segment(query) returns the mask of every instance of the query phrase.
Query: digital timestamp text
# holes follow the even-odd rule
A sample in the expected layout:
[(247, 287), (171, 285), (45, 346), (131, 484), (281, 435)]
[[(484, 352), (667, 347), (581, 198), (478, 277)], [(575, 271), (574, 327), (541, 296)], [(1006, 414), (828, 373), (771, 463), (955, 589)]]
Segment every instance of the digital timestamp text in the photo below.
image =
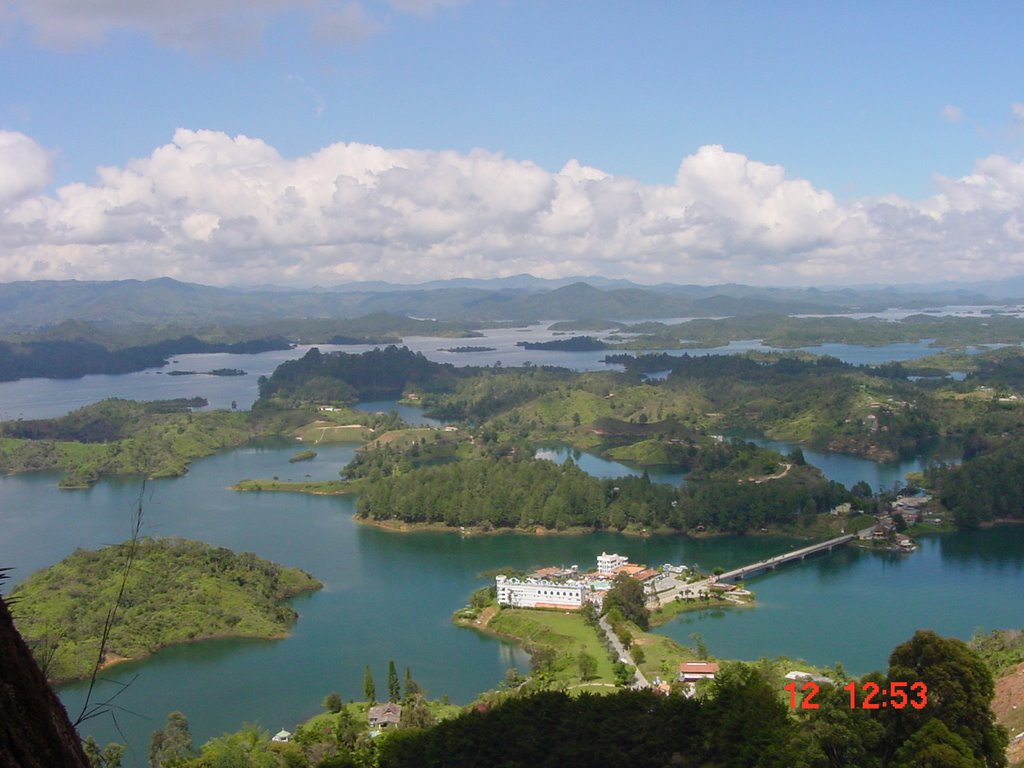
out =
[[(896, 709), (903, 709), (909, 706), (914, 709), (924, 709), (927, 705), (927, 685), (923, 682), (890, 682), (887, 687), (869, 681), (859, 685), (853, 681), (842, 687), (850, 694), (849, 702), (851, 709), (862, 709), (873, 710), (889, 708)], [(820, 693), (820, 685), (808, 680), (798, 690), (796, 681), (783, 686), (790, 694), (790, 709), (796, 709), (799, 701), (800, 708), (804, 710), (818, 710), (821, 704), (813, 699)]]

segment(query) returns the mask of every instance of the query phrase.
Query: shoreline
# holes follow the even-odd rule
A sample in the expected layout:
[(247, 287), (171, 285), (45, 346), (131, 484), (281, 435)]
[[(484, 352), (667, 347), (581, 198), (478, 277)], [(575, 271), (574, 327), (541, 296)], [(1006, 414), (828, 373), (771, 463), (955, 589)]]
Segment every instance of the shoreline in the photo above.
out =
[[(169, 648), (211, 641), (230, 640), (248, 640), (271, 641), (284, 640), (291, 636), (289, 630), (268, 635), (227, 634), (217, 634), (166, 643), (148, 652), (134, 656), (128, 657), (112, 652), (104, 654), (104, 658), (97, 669), (98, 673), (111, 668), (133, 662), (139, 662), (147, 660), (164, 650)], [(59, 686), (76, 684), (87, 680), (91, 677), (90, 673), (77, 677), (47, 678), (51, 685)]]
[[(359, 517), (356, 513), (351, 519), (358, 524), (395, 533), (437, 532), (456, 533), (465, 536), (516, 534), (534, 536), (574, 536), (600, 534), (614, 534), (643, 539), (659, 536), (669, 537), (673, 536), (694, 540), (710, 539), (726, 536), (753, 537), (786, 537), (801, 541), (817, 541), (819, 537), (809, 536), (802, 532), (772, 529), (767, 531), (749, 531), (742, 533), (719, 531), (690, 532), (664, 528), (636, 530), (630, 529), (618, 530), (586, 528), (548, 529), (538, 526), (530, 529), (518, 528), (485, 528), (478, 526), (461, 526), (457, 528), (443, 523), (431, 522), (408, 522), (393, 518), (380, 519)], [(339, 493), (324, 493), (318, 495), (343, 495)], [(235, 489), (240, 490), (256, 490), (252, 489)]]

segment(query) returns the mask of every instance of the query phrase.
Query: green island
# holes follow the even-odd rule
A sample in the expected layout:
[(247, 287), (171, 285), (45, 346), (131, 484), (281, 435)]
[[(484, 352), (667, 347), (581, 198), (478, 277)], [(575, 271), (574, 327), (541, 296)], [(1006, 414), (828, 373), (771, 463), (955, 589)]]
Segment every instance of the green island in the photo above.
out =
[[(694, 357), (658, 355), (616, 358), (628, 370), (581, 373), (539, 366), (455, 368), (394, 345), (357, 355), (311, 351), (259, 380), (260, 398), (250, 412), (192, 412), (192, 401), (104, 401), (59, 418), (0, 423), (0, 472), (60, 469), (62, 487), (84, 487), (109, 474), (178, 475), (186, 471), (189, 461), (258, 437), (288, 436), (312, 450), (320, 443), (353, 441), (363, 444), (338, 481), (288, 484), (250, 478), (238, 488), (341, 493), (362, 489), (359, 515), (365, 521), (493, 530), (617, 530), (640, 533), (786, 530), (810, 537), (832, 533), (824, 514), (844, 502), (869, 515), (880, 511), (874, 489), (843, 489), (806, 464), (799, 448), (787, 456), (731, 435), (757, 435), (883, 461), (941, 443), (963, 456), (963, 464), (931, 467), (914, 481), (931, 493), (937, 516), (949, 511), (957, 525), (967, 527), (1023, 517), (1008, 479), (1021, 463), (1024, 428), (1024, 351), (1017, 346), (976, 354), (964, 379), (918, 379), (902, 365), (851, 366), (832, 358), (785, 354)], [(687, 482), (675, 489), (623, 477), (611, 482), (587, 477), (568, 464), (559, 469), (533, 457), (538, 446), (565, 445), (642, 467), (667, 467), (687, 473)], [(398, 397), (447, 422), (444, 428), (409, 427), (394, 413), (366, 413), (353, 408), (357, 400)], [(967, 490), (983, 476), (993, 492), (969, 505)], [(669, 370), (664, 380), (645, 380), (644, 370)], [(451, 490), (446, 499), (431, 489), (440, 485)]]
[[(16, 624), (49, 678), (62, 681), (89, 676), (97, 659), (107, 614), (116, 605), (118, 610), (105, 647), (103, 665), (141, 658), (172, 644), (222, 637), (275, 638), (285, 636), (298, 615), (285, 601), (294, 595), (322, 588), (319, 581), (299, 569), (284, 567), (248, 553), (237, 554), (224, 548), (179, 538), (143, 539), (97, 550), (77, 550), (61, 562), (33, 574), (9, 594), (16, 609)], [(123, 574), (130, 557), (131, 565), (124, 591), (119, 598)]]
[(294, 463), (312, 460), (318, 455), (316, 451), (311, 449), (306, 449), (292, 454), (289, 458), (289, 463)]
[[(352, 492), (358, 479), (371, 479), (361, 497), (359, 516), (365, 521), (492, 530), (506, 528), (526, 530), (731, 531), (786, 530), (812, 536), (833, 533), (822, 514), (845, 502), (860, 512), (877, 513), (880, 503), (871, 489), (842, 489), (806, 465), (799, 450), (789, 457), (724, 434), (739, 431), (882, 460), (941, 441), (963, 447), (965, 464), (931, 469), (920, 478), (939, 501), (949, 500), (956, 524), (966, 527), (1021, 515), (1010, 503), (970, 510), (951, 502), (972, 474), (967, 465), (982, 455), (1021, 443), (1024, 432), (1024, 403), (1013, 392), (1023, 383), (1021, 348), (978, 354), (966, 379), (914, 380), (900, 364), (853, 367), (832, 358), (781, 355), (628, 357), (626, 372), (575, 373), (554, 368), (459, 368), (433, 363), (407, 350), (390, 347), (362, 356), (312, 352), (281, 367), (261, 383), (259, 409), (306, 408), (329, 400), (347, 419), (346, 402), (384, 392), (417, 403), (452, 425), (444, 429), (396, 429), (384, 434), (361, 433), (365, 443), (336, 485), (310, 484), (310, 492)], [(687, 471), (688, 482), (675, 490), (624, 478), (607, 483), (587, 477), (568, 465), (558, 470), (532, 459), (534, 446), (559, 443), (644, 467), (669, 466)], [(329, 432), (362, 429), (362, 425), (327, 424), (323, 412), (320, 427), (310, 428), (305, 439), (323, 439)], [(663, 381), (644, 381), (641, 369), (671, 370)], [(270, 481), (250, 480), (238, 488), (270, 487)], [(302, 482), (274, 489), (303, 491)]]

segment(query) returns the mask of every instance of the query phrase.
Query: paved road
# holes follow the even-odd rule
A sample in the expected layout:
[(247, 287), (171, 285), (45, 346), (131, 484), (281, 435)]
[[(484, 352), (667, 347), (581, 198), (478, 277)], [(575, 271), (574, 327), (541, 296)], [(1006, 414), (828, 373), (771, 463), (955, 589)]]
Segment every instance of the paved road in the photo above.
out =
[(634, 661), (630, 653), (624, 647), (605, 616), (601, 616), (599, 620), (599, 624), (606, 633), (619, 659), (626, 659), (626, 663), (635, 667), (633, 688), (649, 688), (650, 684)]

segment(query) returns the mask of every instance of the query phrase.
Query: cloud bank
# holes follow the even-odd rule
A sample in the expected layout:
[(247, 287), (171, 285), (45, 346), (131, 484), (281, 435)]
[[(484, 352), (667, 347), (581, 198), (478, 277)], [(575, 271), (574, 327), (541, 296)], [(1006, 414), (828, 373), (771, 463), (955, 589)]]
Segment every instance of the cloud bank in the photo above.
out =
[(207, 284), (325, 284), (368, 279), (413, 282), (457, 276), (484, 277), (529, 273), (546, 277), (599, 274), (645, 282), (737, 282), (780, 285), (992, 279), (1024, 273), (1024, 165), (998, 155), (978, 160), (972, 174), (958, 179), (935, 177), (937, 195), (919, 202), (892, 196), (842, 203), (805, 180), (787, 178), (785, 170), (711, 144), (682, 160), (673, 185), (653, 185), (605, 173), (572, 160), (554, 174), (534, 164), (479, 150), (468, 153), (396, 149), (353, 143), (335, 143), (305, 157), (285, 158), (263, 140), (211, 131), (179, 129), (170, 143), (121, 167), (100, 167), (94, 184), (74, 183), (47, 193), (50, 153), (25, 134), (0, 131), (0, 280), (146, 278), (165, 275)]

